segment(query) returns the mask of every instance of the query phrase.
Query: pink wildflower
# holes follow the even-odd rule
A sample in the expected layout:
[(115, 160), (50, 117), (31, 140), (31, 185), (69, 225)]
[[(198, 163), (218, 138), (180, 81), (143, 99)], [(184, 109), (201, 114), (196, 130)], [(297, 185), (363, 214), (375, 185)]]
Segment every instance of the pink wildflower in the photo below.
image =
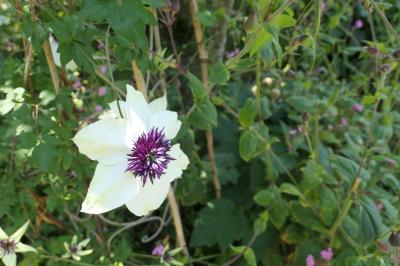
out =
[(309, 266), (313, 266), (315, 265), (315, 261), (313, 255), (308, 255), (306, 259), (306, 265)]
[(107, 88), (103, 86), (102, 86), (98, 88), (98, 96), (102, 97), (103, 96), (106, 94), (107, 90)]
[(153, 248), (152, 253), (153, 256), (162, 256), (164, 252), (164, 247), (161, 243), (161, 245), (158, 245)]
[(321, 251), (320, 254), (323, 259), (329, 261), (332, 259), (334, 254), (333, 253), (332, 249), (331, 248), (327, 248), (327, 249)]

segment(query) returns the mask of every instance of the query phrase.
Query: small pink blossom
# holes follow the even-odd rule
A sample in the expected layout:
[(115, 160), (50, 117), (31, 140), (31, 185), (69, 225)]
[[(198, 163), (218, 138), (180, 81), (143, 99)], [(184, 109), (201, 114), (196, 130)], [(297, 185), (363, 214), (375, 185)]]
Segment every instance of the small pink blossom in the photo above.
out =
[(226, 57), (229, 59), (230, 59), (236, 56), (240, 51), (238, 48), (233, 49), (235, 50), (229, 51), (230, 52), (226, 53)]
[(352, 110), (355, 112), (362, 112), (364, 109), (363, 105), (358, 103), (356, 103), (352, 105)]
[(161, 245), (158, 245), (153, 248), (152, 253), (153, 256), (162, 256), (164, 252), (164, 247), (161, 243)]
[(98, 96), (102, 97), (103, 96), (106, 94), (107, 90), (107, 88), (103, 86), (102, 86), (98, 88), (98, 93), (97, 91), (98, 95)]
[(331, 248), (327, 248), (327, 249), (321, 251), (320, 254), (323, 259), (329, 261), (332, 259), (334, 254), (333, 253), (332, 249)]
[(101, 112), (103, 109), (104, 108), (100, 105), (95, 105), (95, 111), (97, 112)]
[(357, 19), (354, 24), (354, 27), (357, 29), (359, 29), (363, 27), (364, 25), (364, 24), (363, 20), (359, 19)]
[(380, 201), (379, 200), (375, 202), (375, 204), (378, 210), (382, 210), (384, 208), (384, 204)]
[(104, 75), (107, 73), (107, 66), (105, 65), (101, 65), (99, 68), (100, 73)]
[(344, 127), (348, 126), (349, 123), (347, 118), (343, 117), (340, 119), (340, 121), (339, 126), (342, 127)]
[(104, 43), (101, 42), (97, 45), (97, 49), (100, 50), (104, 49), (105, 47)]
[(309, 266), (313, 266), (315, 265), (315, 261), (313, 255), (308, 255), (306, 259), (306, 265)]
[(396, 165), (396, 161), (390, 158), (385, 158), (385, 161), (388, 167), (392, 168), (393, 167)]
[(76, 79), (78, 80), (74, 81), (73, 85), (72, 83), (72, 88), (76, 90), (80, 89), (82, 86), (80, 79)]

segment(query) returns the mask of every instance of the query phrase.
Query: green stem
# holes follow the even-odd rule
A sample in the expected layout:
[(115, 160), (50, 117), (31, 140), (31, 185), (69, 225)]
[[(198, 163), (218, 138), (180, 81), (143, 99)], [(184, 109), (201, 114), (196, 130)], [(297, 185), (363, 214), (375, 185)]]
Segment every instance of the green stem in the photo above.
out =
[(256, 94), (256, 108), (258, 116), (260, 119), (260, 121), (262, 117), (261, 112), (261, 62), (260, 55), (261, 54), (257, 53), (256, 66), (256, 89), (257, 87)]
[[(382, 10), (381, 10), (374, 0), (370, 0), (370, 2), (375, 10), (376, 10), (378, 14), (381, 18), (389, 31), (398, 39), (400, 39), (400, 35), (397, 32), (393, 27), (386, 17)], [(388, 35), (391, 36), (393, 35)]]

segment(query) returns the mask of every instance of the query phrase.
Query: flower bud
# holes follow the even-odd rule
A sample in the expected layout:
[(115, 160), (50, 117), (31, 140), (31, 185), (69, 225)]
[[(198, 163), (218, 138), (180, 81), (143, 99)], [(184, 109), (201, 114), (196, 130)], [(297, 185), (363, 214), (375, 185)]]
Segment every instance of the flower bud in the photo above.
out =
[(379, 51), (378, 50), (377, 48), (373, 47), (369, 47), (368, 46), (367, 51), (371, 56), (377, 56)]
[(392, 232), (389, 238), (389, 243), (394, 247), (400, 247), (400, 232)]
[(296, 73), (292, 70), (290, 69), (286, 72), (285, 76), (287, 79), (292, 80), (296, 78)]
[(262, 81), (262, 83), (269, 86), (273, 84), (273, 79), (270, 77), (265, 77)]
[(302, 115), (302, 117), (304, 124), (308, 123), (310, 119), (310, 117), (309, 113), (305, 112), (303, 112)]
[(256, 11), (253, 11), (246, 20), (244, 26), (245, 30), (247, 33), (252, 32), (257, 24), (257, 16), (258, 16)]
[(393, 58), (398, 59), (400, 59), (400, 49), (397, 50), (392, 53)]
[(275, 100), (280, 97), (281, 93), (281, 92), (279, 88), (274, 88), (273, 90), (272, 88), (270, 95), (272, 100)]
[(384, 64), (380, 66), (380, 70), (382, 73), (386, 73), (390, 71), (391, 71), (391, 67), (390, 64)]
[(295, 46), (303, 44), (306, 40), (307, 40), (308, 36), (307, 34), (303, 34), (301, 35), (300, 35), (295, 38), (291, 41), (291, 46)]

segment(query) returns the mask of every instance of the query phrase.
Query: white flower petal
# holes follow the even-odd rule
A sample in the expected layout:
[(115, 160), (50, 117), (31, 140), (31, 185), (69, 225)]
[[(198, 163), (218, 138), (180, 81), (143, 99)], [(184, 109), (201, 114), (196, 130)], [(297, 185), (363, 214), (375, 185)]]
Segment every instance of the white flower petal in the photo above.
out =
[(10, 236), (10, 240), (11, 239), (15, 242), (19, 242), (22, 237), (24, 234), (28, 226), (30, 221), (28, 220), (25, 224), (18, 229), (15, 233)]
[(94, 176), (90, 184), (87, 195), (82, 205), (81, 213), (82, 212), (93, 214), (98, 214), (106, 212), (121, 206), (134, 198), (137, 194), (141, 186), (140, 179), (134, 177), (131, 172), (126, 172), (126, 162), (123, 163), (109, 166), (99, 163), (96, 168)]
[(51, 46), (51, 51), (53, 56), (54, 62), (57, 66), (61, 67), (60, 53), (57, 52), (59, 45), (58, 43), (52, 35), (50, 34), (49, 38), (50, 48)]
[(164, 96), (156, 99), (149, 103), (149, 107), (152, 114), (159, 113), (157, 112), (165, 111), (167, 107), (167, 98), (165, 94)]
[[(114, 102), (109, 103), (109, 106), (116, 118), (120, 118), (120, 115), (117, 103), (117, 101), (112, 101)], [(125, 119), (127, 118), (126, 103), (123, 101), (118, 101), (120, 106), (123, 117)]]
[(18, 243), (17, 243), (15, 252), (21, 253), (28, 252), (33, 252), (37, 253), (37, 250), (35, 248), (28, 245), (24, 244), (20, 242)]
[(93, 249), (89, 249), (91, 250), (81, 250), (77, 252), (77, 255), (80, 256), (85, 256), (91, 254), (93, 251)]
[(169, 153), (169, 155), (175, 159), (170, 162), (165, 172), (165, 176), (168, 177), (170, 182), (171, 182), (177, 178), (181, 177), (182, 173), (187, 167), (189, 163), (189, 160), (185, 153), (180, 149), (180, 145), (179, 144), (175, 144), (171, 149)]
[(73, 140), (78, 147), (80, 152), (93, 160), (95, 160), (108, 165), (115, 164), (126, 160), (126, 155), (130, 150), (127, 138), (126, 140), (127, 123), (125, 119), (115, 119), (109, 118), (107, 119), (100, 120), (81, 129), (75, 136)]
[(2, 228), (0, 228), (0, 240), (7, 239), (8, 237), (8, 235), (4, 232)]
[(150, 117), (150, 110), (147, 102), (142, 93), (138, 91), (133, 87), (129, 85), (126, 86), (127, 92), (127, 97), (126, 101), (127, 109), (127, 118), (131, 126), (134, 128), (136, 127), (137, 119), (139, 117), (142, 122), (146, 127), (149, 123)]
[(166, 197), (170, 187), (170, 183), (168, 179), (161, 175), (161, 178), (153, 181), (153, 185), (149, 180), (144, 187), (140, 191), (138, 195), (132, 200), (126, 204), (127, 208), (134, 214), (138, 216), (142, 216), (147, 214), (152, 211), (160, 207)]
[(2, 258), (2, 260), (5, 265), (6, 266), (16, 266), (16, 255), (15, 253), (11, 253), (6, 255)]
[(164, 132), (168, 140), (169, 139), (173, 139), (177, 134), (181, 126), (181, 122), (177, 118), (177, 114), (176, 112), (168, 111), (163, 111), (155, 114), (151, 117), (150, 128), (155, 127), (159, 129), (164, 129)]

